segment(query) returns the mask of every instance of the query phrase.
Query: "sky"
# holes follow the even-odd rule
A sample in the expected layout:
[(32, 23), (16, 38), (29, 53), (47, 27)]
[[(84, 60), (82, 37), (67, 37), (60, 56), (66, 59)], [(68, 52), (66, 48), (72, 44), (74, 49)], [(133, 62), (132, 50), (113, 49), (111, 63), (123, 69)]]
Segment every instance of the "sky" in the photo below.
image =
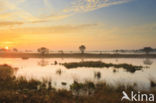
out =
[(139, 49), (144, 47), (149, 46), (156, 48), (156, 0), (0, 0), (0, 48), (8, 47), (11, 48), (16, 48), (24, 50), (35, 50), (40, 47), (46, 47), (52, 50), (78, 50), (78, 47), (82, 44), (86, 46), (87, 50), (103, 50), (126, 49)]

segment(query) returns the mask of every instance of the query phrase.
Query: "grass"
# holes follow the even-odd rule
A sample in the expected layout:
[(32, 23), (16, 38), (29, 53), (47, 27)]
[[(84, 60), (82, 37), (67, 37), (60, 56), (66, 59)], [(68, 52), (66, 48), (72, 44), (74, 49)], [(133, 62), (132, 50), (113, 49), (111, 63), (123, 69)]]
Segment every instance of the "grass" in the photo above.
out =
[[(69, 91), (65, 90), (55, 90), (55, 89), (51, 87), (51, 82), (49, 81), (44, 81), (42, 82), (34, 80), (27, 81), (25, 78), (16, 79), (13, 74), (14, 74), (14, 68), (11, 67), (7, 65), (0, 65), (0, 103), (121, 103), (122, 92), (123, 90), (127, 93), (129, 94), (131, 90), (136, 91), (131, 87), (126, 88), (122, 86), (117, 87), (119, 88), (114, 88), (110, 86), (103, 83), (94, 84), (93, 82), (79, 83), (76, 81), (69, 87), (71, 88)], [(152, 90), (154, 91), (146, 92), (144, 93), (150, 93), (156, 94), (156, 91)], [(86, 93), (86, 95), (82, 95), (82, 93)], [(5, 78), (2, 76), (6, 76)], [(76, 94), (74, 93), (76, 90)], [(129, 103), (127, 102), (125, 101), (125, 103)], [(145, 103), (147, 102), (143, 102), (141, 103)]]
[(100, 79), (101, 77), (101, 72), (94, 72), (94, 76), (96, 79)]
[(0, 67), (0, 80), (9, 80), (13, 77), (14, 69), (10, 69), (11, 67), (5, 64), (1, 66)]
[(77, 96), (82, 95), (89, 95), (93, 94), (95, 87), (94, 83), (92, 82), (86, 82), (85, 84), (76, 82), (75, 80), (74, 83), (70, 86), (71, 92), (72, 90), (74, 95), (79, 95)]
[(61, 75), (62, 74), (62, 70), (60, 69), (59, 68), (56, 72), (56, 74)]
[(61, 64), (63, 65), (67, 68), (69, 69), (73, 68), (82, 67), (94, 67), (92, 68), (96, 67), (101, 68), (106, 67), (107, 68), (111, 67), (118, 68), (123, 68), (127, 71), (133, 73), (138, 70), (140, 70), (144, 67), (140, 66), (136, 66), (131, 64), (122, 63), (124, 64), (118, 64), (106, 63), (99, 61), (86, 61), (84, 62), (77, 62), (65, 63)]

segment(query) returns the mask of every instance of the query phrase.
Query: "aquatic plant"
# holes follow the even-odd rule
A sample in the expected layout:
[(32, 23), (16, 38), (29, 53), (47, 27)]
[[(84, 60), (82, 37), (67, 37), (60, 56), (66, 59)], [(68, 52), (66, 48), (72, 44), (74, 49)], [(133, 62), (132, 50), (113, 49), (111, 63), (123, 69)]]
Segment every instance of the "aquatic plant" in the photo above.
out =
[(86, 61), (82, 62), (77, 62), (65, 63), (61, 64), (63, 65), (67, 68), (69, 69), (73, 68), (82, 67), (94, 67), (92, 68), (97, 67), (101, 68), (104, 67), (109, 68), (110, 67), (119, 68), (123, 68), (127, 71), (133, 73), (137, 70), (140, 70), (144, 67), (140, 66), (136, 66), (131, 64), (122, 63), (124, 64), (116, 64), (108, 63), (104, 63), (100, 61)]
[(94, 83), (92, 82), (85, 82), (84, 84), (82, 83), (78, 83), (77, 81), (73, 81), (75, 82), (71, 85), (70, 86), (71, 91), (72, 90), (74, 95), (89, 95), (93, 94), (95, 87)]
[(101, 77), (101, 73), (99, 72), (94, 72), (94, 76), (96, 79), (100, 79)]
[(68, 84), (65, 82), (60, 83), (64, 86), (66, 86)]
[(59, 68), (56, 72), (56, 74), (61, 75), (62, 74), (62, 70), (60, 69)]

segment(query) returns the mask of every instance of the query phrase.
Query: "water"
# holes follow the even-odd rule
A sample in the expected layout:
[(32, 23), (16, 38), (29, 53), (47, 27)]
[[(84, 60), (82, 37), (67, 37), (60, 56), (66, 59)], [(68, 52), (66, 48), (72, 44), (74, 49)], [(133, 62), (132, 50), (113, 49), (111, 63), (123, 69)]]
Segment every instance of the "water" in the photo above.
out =
[[(40, 59), (33, 59), (23, 60), (19, 58), (0, 58), (0, 64), (6, 64), (19, 68), (15, 74), (17, 78), (21, 77), (22, 76), (29, 80), (30, 79), (34, 79), (42, 81), (44, 80), (48, 80), (52, 81), (52, 86), (56, 88), (56, 89), (60, 89), (64, 88), (65, 89), (69, 89), (74, 80), (76, 80), (80, 82), (91, 81), (96, 83), (97, 82), (105, 82), (109, 85), (116, 87), (120, 84), (125, 86), (130, 85), (134, 85), (135, 83), (136, 87), (134, 88), (141, 90), (147, 90), (152, 89), (151, 86), (150, 82), (151, 80), (155, 82), (156, 82), (156, 59), (129, 59), (131, 58), (125, 59), (126, 58), (120, 59), (113, 58), (111, 59), (74, 59), (68, 58), (64, 59), (60, 58)], [(148, 68), (143, 68), (145, 69), (137, 71), (133, 73), (128, 72), (121, 68), (122, 69), (108, 68), (89, 68), (83, 67), (71, 69), (68, 69), (61, 65), (58, 64), (61, 63), (75, 62), (86, 61), (99, 61), (99, 60), (104, 62), (107, 63), (116, 63), (114, 64), (126, 63), (140, 66), (141, 65), (145, 67), (148, 66)], [(53, 65), (56, 60), (58, 63), (57, 65)]]

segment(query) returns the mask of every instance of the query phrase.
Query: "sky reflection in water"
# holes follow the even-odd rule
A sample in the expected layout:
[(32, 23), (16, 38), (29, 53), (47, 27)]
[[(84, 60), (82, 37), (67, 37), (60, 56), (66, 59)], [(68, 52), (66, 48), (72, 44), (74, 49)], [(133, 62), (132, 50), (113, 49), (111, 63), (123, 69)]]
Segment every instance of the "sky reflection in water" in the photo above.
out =
[[(23, 60), (19, 58), (0, 58), (0, 64), (7, 64), (12, 66), (13, 67), (17, 67), (19, 68), (17, 72), (16, 73), (16, 77), (20, 77), (23, 76), (27, 78), (27, 79), (31, 79), (31, 78), (43, 81), (44, 79), (52, 81), (53, 88), (54, 87), (58, 89), (61, 88), (69, 89), (70, 85), (72, 84), (74, 80), (76, 80), (80, 82), (90, 81), (97, 82), (105, 82), (110, 85), (115, 86), (115, 87), (120, 84), (125, 85), (136, 85), (136, 89), (143, 90), (141, 89), (147, 90), (151, 87), (150, 82), (151, 80), (155, 82), (156, 82), (156, 74), (155, 76), (156, 70), (156, 59), (84, 59), (82, 60), (85, 61), (99, 61), (99, 60), (106, 63), (112, 63), (117, 64), (124, 63), (136, 65), (140, 66), (140, 65), (144, 66), (148, 66), (150, 68), (145, 68), (142, 70), (137, 71), (133, 73), (128, 72), (121, 68), (122, 69), (108, 68), (91, 68), (81, 67), (73, 69), (68, 69), (61, 65), (59, 65), (59, 63), (75, 62), (79, 62), (83, 59), (75, 59), (70, 58), (64, 59), (59, 58), (43, 59), (33, 59)], [(56, 62), (58, 63), (57, 65), (53, 65), (57, 63)]]

